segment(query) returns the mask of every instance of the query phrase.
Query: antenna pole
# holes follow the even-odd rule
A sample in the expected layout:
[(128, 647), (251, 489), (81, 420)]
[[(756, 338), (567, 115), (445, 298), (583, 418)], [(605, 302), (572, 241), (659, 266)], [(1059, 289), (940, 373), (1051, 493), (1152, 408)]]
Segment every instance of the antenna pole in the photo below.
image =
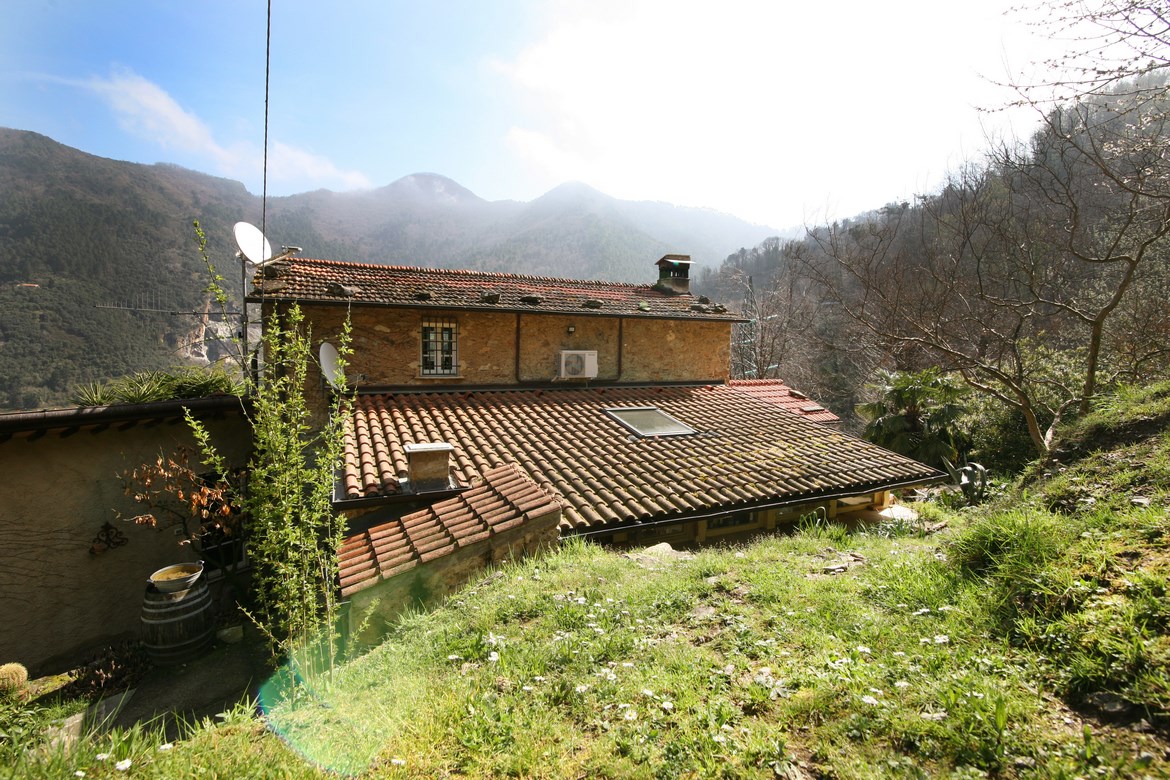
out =
[(247, 270), (248, 260), (241, 251), (239, 257), (241, 268), (241, 358), (244, 375), (248, 377), (250, 373), (250, 360), (248, 344), (248, 331), (249, 323), (247, 305)]

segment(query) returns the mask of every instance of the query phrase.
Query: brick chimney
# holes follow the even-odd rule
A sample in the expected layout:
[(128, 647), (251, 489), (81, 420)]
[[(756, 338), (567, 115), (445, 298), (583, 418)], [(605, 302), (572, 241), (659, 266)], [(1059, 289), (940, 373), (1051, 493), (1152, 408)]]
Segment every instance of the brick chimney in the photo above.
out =
[(451, 490), (450, 469), (451, 457), (454, 451), (453, 445), (444, 442), (437, 443), (407, 444), (404, 448), (408, 464), (408, 475), (409, 489), (415, 494)]
[(659, 277), (655, 287), (662, 291), (677, 294), (689, 294), (689, 272), (692, 262), (689, 255), (667, 254), (655, 263), (659, 269)]

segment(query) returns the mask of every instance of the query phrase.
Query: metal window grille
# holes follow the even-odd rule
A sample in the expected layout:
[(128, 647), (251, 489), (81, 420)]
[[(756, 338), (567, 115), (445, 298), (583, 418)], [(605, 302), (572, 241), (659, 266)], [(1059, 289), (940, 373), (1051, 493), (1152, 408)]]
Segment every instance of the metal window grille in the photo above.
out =
[(421, 333), (421, 375), (428, 376), (456, 375), (458, 371), (458, 334), (456, 321), (451, 319), (437, 319), (423, 321)]

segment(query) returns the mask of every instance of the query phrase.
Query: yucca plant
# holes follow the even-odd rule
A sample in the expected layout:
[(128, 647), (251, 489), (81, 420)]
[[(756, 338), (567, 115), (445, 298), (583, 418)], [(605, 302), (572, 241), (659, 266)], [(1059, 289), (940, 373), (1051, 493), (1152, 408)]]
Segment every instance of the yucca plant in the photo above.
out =
[(222, 369), (214, 368), (181, 367), (177, 369), (141, 372), (125, 376), (102, 385), (95, 383), (80, 385), (75, 388), (72, 401), (80, 406), (93, 406), (119, 403), (134, 404), (175, 399), (199, 398), (217, 394), (242, 395), (245, 391), (243, 383)]

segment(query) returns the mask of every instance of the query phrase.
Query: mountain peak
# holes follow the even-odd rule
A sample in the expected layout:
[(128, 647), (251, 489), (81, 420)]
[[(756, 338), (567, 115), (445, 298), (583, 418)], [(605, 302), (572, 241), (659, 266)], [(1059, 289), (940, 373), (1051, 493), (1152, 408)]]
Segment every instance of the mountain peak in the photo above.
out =
[(428, 201), (434, 203), (462, 204), (483, 201), (479, 197), (450, 178), (434, 173), (421, 172), (408, 175), (399, 179), (376, 192), (401, 198)]

